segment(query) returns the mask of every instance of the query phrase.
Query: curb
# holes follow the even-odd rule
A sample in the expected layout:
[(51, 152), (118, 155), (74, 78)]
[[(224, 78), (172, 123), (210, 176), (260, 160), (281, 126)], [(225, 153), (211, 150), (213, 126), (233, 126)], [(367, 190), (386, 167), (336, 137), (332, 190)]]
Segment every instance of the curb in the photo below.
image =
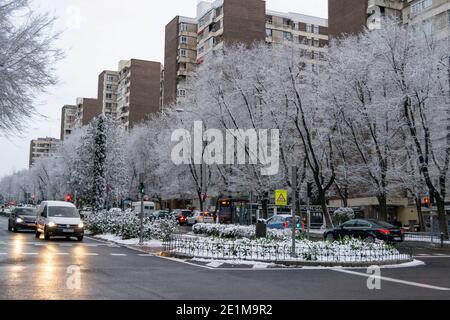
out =
[[(252, 260), (252, 261), (264, 263), (272, 263), (280, 266), (281, 267), (326, 267), (330, 268), (335, 267), (347, 267), (352, 268), (376, 266), (383, 266), (400, 265), (406, 263), (414, 262), (414, 258), (404, 260), (398, 260), (384, 261), (376, 263), (372, 262), (362, 262), (358, 263), (352, 262), (325, 262), (303, 261), (277, 261), (257, 260)], [(166, 252), (162, 252), (159, 256), (168, 258), (185, 259), (193, 259), (198, 257), (191, 256), (183, 254), (174, 253)], [(226, 262), (230, 260), (222, 259), (210, 259), (216, 261), (223, 261), (223, 263), (228, 263)]]
[(122, 244), (115, 241), (107, 240), (100, 238), (90, 235), (92, 236), (85, 236), (86, 238), (99, 242), (107, 244), (112, 244), (125, 248), (141, 253), (150, 255), (155, 256), (155, 254), (154, 253), (150, 253), (140, 248), (135, 246), (127, 245)]

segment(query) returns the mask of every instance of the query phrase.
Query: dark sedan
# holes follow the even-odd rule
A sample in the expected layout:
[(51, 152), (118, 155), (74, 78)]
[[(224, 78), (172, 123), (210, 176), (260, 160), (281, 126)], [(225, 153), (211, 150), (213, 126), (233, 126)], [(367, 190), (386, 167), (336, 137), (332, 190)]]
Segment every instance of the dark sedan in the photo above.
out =
[(377, 240), (381, 240), (386, 242), (395, 243), (402, 242), (404, 239), (404, 233), (403, 229), (394, 226), (385, 222), (376, 220), (366, 220), (359, 219), (346, 222), (333, 230), (329, 230), (324, 234), (324, 238), (329, 241), (333, 241), (338, 239), (342, 239), (346, 237), (357, 238), (372, 243)]
[(24, 207), (19, 207), (14, 209), (11, 213), (9, 217), (8, 224), (8, 230), (11, 231), (17, 232), (21, 230), (36, 230), (36, 211), (34, 208)]

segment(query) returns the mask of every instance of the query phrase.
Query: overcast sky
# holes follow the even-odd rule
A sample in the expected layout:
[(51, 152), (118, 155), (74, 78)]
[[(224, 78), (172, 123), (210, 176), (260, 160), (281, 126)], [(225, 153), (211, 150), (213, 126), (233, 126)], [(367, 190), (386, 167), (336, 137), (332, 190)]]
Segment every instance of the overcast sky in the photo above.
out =
[[(96, 97), (98, 75), (102, 70), (117, 69), (118, 60), (134, 58), (164, 62), (164, 27), (175, 15), (181, 15), (195, 17), (197, 0), (166, 0), (162, 1), (136, 0), (119, 1), (115, 0), (34, 0), (34, 5), (39, 10), (51, 11), (58, 19), (57, 29), (65, 31), (58, 41), (58, 45), (66, 51), (66, 59), (57, 66), (60, 82), (58, 86), (50, 88), (49, 93), (40, 97), (37, 102), (39, 112), (47, 118), (37, 118), (27, 123), (27, 130), (18, 137), (0, 138), (0, 177), (28, 167), (30, 140), (40, 137), (60, 137), (61, 106), (75, 103), (77, 97)], [(286, 12), (294, 12), (327, 18), (327, 0), (267, 0), (267, 9)]]

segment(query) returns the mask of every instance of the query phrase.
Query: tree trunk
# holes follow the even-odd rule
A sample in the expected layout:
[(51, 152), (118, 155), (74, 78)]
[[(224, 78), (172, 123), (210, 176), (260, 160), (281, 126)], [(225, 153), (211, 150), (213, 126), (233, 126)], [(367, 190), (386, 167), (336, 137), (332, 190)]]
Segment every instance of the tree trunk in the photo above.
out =
[(419, 197), (415, 197), (416, 206), (418, 214), (420, 229), (421, 232), (423, 232), (426, 230), (425, 226), (424, 217), (423, 219), (422, 204), (421, 200)]
[(382, 196), (377, 196), (377, 199), (379, 203), (379, 215), (378, 219), (382, 221), (386, 221), (387, 223), (388, 212), (387, 203), (387, 199), (385, 195), (380, 195)]
[(444, 239), (447, 240), (449, 239), (448, 225), (447, 214), (446, 216), (445, 206), (445, 202), (443, 198), (439, 196), (435, 198), (437, 199), (436, 200), (438, 212), (439, 228), (440, 232), (444, 234)]
[(325, 225), (327, 229), (330, 229), (334, 227), (334, 225), (331, 218), (326, 201), (326, 197), (325, 192), (321, 191), (319, 191), (319, 199), (323, 214)]
[(198, 197), (200, 205), (200, 211), (202, 211), (203, 213), (204, 209), (204, 202), (202, 198), (202, 193), (198, 193)]
[(268, 204), (269, 200), (268, 198), (268, 194), (269, 193), (265, 192), (262, 201), (262, 211), (263, 219), (268, 219)]

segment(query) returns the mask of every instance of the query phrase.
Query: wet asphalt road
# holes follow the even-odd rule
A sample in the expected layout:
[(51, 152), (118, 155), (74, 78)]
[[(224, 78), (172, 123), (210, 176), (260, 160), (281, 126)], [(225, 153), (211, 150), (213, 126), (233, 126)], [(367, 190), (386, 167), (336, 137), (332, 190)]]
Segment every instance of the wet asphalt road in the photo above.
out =
[(107, 300), (221, 300), (236, 299), (240, 300), (317, 299), (450, 299), (450, 249), (431, 249), (423, 245), (415, 251), (419, 259), (425, 262), (425, 266), (397, 269), (383, 269), (381, 274), (383, 278), (381, 290), (368, 290), (366, 270), (351, 270), (350, 273), (340, 270), (301, 270), (211, 269), (148, 255), (125, 248), (88, 239), (81, 243), (75, 241), (59, 240), (46, 241), (35, 238), (33, 233), (11, 233), (7, 231), (7, 219), (0, 217), (0, 300), (51, 300), (58, 299)]

